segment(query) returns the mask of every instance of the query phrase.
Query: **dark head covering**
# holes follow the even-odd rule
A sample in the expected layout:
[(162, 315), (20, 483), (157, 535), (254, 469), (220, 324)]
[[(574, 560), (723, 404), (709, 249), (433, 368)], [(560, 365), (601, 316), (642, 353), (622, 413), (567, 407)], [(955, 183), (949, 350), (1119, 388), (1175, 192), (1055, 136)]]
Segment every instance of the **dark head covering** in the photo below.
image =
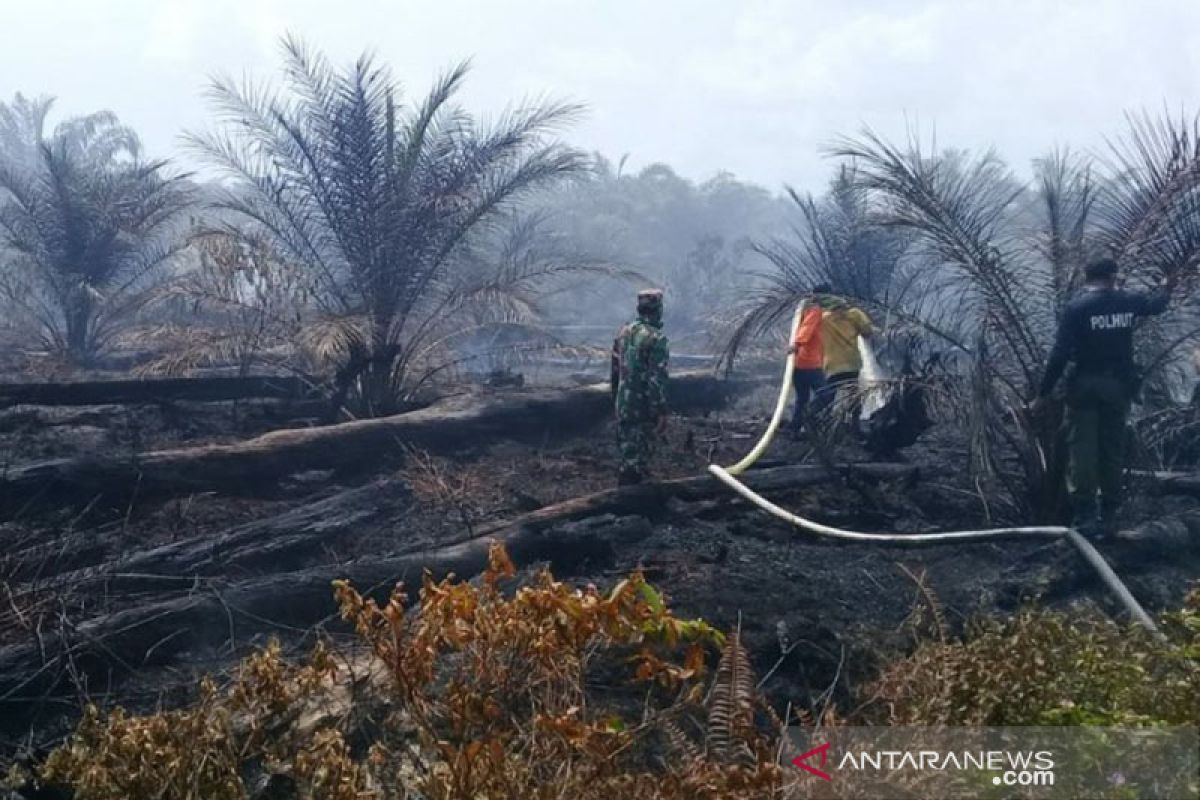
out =
[(1115, 278), (1118, 271), (1118, 265), (1112, 258), (1104, 258), (1088, 263), (1085, 269), (1085, 278), (1090, 281), (1107, 281)]
[(662, 290), (656, 289), (646, 289), (639, 292), (637, 296), (637, 309), (639, 314), (646, 313), (661, 313), (663, 305), (663, 294)]

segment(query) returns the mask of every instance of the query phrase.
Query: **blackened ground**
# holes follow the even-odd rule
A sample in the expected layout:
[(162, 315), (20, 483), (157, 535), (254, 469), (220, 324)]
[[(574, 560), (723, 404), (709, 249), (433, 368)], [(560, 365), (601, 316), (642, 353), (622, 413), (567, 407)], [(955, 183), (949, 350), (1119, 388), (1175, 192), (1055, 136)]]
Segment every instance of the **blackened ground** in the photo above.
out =
[[(569, 579), (608, 586), (633, 569), (642, 569), (682, 616), (697, 616), (729, 630), (740, 623), (772, 700), (808, 708), (830, 696), (847, 705), (885, 658), (912, 646), (905, 622), (919, 599), (918, 578), (936, 595), (953, 627), (976, 615), (1010, 611), (1031, 598), (1056, 607), (1090, 603), (1120, 614), (1068, 545), (1041, 540), (914, 549), (828, 542), (799, 532), (729, 495), (705, 502), (671, 502), (649, 517), (649, 535), (617, 550), (602, 563), (584, 562)], [(313, 548), (255, 569), (284, 572), (360, 558), (432, 548), (527, 511), (613, 486), (616, 468), (612, 425), (600, 424), (592, 435), (532, 445), (482, 440), (474, 451), (449, 459), (419, 452), (363, 453), (368, 469), (350, 480), (328, 472), (294, 474), (268, 496), (232, 498), (208, 493), (121, 507), (35, 508), (0, 528), (4, 553), (45, 549), (48, 574), (72, 558), (101, 564), (155, 544), (202, 539), (247, 521), (263, 519), (377, 481), (379, 514)], [(963, 469), (967, 457), (934, 434), (903, 456), (922, 470), (916, 483), (830, 484), (771, 495), (781, 505), (829, 524), (864, 530), (922, 531), (987, 525), (987, 508)], [(707, 463), (733, 463), (758, 439), (772, 400), (766, 395), (747, 399), (722, 414), (674, 419), (655, 466), (659, 478), (702, 474)], [(236, 646), (187, 650), (170, 665), (145, 670), (119, 684), (86, 686), (91, 700), (143, 709), (187, 699), (200, 672), (224, 672), (245, 652), (275, 634), (299, 654), (318, 633), (279, 626), (237, 641)], [(101, 589), (79, 594), (36, 576), (6, 574), (0, 566), (0, 643), (27, 640), (65, 619), (73, 623), (146, 600), (138, 595), (109, 596)], [(52, 426), (42, 417), (25, 416), (21, 437), (8, 433), (11, 463), (102, 447), (148, 445), (125, 440), (129, 412), (105, 411)], [(1152, 610), (1176, 604), (1200, 572), (1196, 551), (1121, 546), (1105, 549), (1135, 594)], [(188, 412), (141, 410), (140, 424), (153, 443), (231, 439), (246, 435), (228, 403)], [(14, 751), (31, 725), (34, 741), (53, 741), (77, 714), (81, 696), (51, 700), (6, 722), (0, 755)], [(1195, 501), (1138, 497), (1131, 505), (1130, 522), (1186, 507)], [(764, 458), (769, 463), (814, 460), (812, 449), (781, 437)], [(840, 462), (866, 459), (858, 448), (845, 442), (831, 454)], [(323, 630), (343, 641), (350, 641), (332, 621)]]

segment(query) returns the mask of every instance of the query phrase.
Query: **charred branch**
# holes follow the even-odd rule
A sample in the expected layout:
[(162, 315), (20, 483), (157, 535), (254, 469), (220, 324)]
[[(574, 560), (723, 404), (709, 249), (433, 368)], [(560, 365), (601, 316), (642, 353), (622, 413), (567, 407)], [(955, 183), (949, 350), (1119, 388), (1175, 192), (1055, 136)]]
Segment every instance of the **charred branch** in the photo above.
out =
[(0, 407), (15, 405), (80, 406), (188, 401), (193, 402), (217, 402), (247, 399), (302, 399), (312, 395), (312, 383), (294, 376), (215, 376), (103, 381), (0, 384)]
[[(438, 454), (469, 450), (485, 442), (508, 439), (536, 441), (585, 431), (611, 420), (611, 394), (606, 384), (567, 389), (512, 393), (480, 403), (476, 398), (453, 398), (412, 413), (314, 428), (276, 431), (238, 443), (155, 451), (124, 458), (104, 457), (58, 459), (12, 468), (0, 480), (0, 503), (10, 508), (34, 495), (121, 499), (137, 488), (140, 497), (211, 490), (250, 494), (273, 485), (278, 479), (302, 470), (323, 469), (361, 470), (387, 456), (401, 454), (405, 446), (419, 447)], [(672, 378), (669, 391), (672, 408), (681, 412), (718, 408), (746, 384), (720, 380), (707, 374), (686, 374)]]

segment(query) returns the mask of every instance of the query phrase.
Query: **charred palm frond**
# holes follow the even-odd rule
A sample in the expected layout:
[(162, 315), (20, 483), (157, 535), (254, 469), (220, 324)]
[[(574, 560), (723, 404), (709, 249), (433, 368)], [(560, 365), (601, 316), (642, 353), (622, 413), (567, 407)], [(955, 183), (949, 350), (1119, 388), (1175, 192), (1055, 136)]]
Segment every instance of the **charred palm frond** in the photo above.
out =
[(38, 143), (42, 138), (48, 116), (53, 106), (54, 100), (49, 97), (28, 98), (18, 93), (10, 103), (0, 103), (0, 156), (5, 160), (33, 160)]
[(194, 335), (171, 337), (169, 325), (161, 333), (173, 343), (163, 357), (146, 366), (145, 372), (175, 374), (202, 366), (236, 365), (240, 374), (247, 374), (258, 361), (308, 372), (316, 360), (303, 358), (309, 353), (295, 345), (301, 341), (305, 320), (301, 310), (311, 293), (306, 273), (276, 259), (267, 243), (244, 230), (234, 235), (218, 231), (203, 231), (192, 237), (192, 249), (198, 256), (199, 264), (162, 287), (157, 300), (177, 317), (187, 317)]
[(1047, 294), (1046, 277), (1019, 260), (1019, 243), (1011, 227), (1012, 215), (1024, 191), (1000, 160), (990, 151), (972, 160), (957, 154), (941, 155), (925, 152), (914, 139), (901, 149), (868, 130), (856, 139), (844, 139), (834, 150), (834, 154), (856, 161), (865, 186), (879, 194), (883, 203), (880, 222), (911, 232), (927, 263), (962, 273), (968, 280), (957, 287), (962, 293), (942, 299), (977, 318), (977, 323), (995, 340), (1018, 372), (1005, 378), (1015, 387), (1020, 380), (1027, 386), (1034, 384), (1044, 356), (1044, 347), (1031, 327), (1022, 296)]
[(1066, 149), (1057, 149), (1045, 157), (1034, 161), (1035, 177), (1038, 193), (1037, 198), (1043, 217), (1029, 234), (1033, 253), (1050, 266), (1051, 290), (1056, 312), (1060, 312), (1070, 292), (1082, 283), (1083, 267), (1090, 256), (1088, 239), (1091, 231), (1092, 213), (1096, 201), (1098, 189), (1090, 162)]
[(217, 206), (262, 231), (283, 261), (297, 264), (312, 276), (312, 308), (329, 318), (365, 320), (343, 331), (340, 364), (347, 380), (365, 379), (369, 405), (383, 411), (409, 377), (403, 372), (445, 312), (453, 306), (451, 270), (463, 248), (521, 196), (586, 168), (584, 156), (554, 141), (553, 134), (578, 116), (579, 106), (538, 102), (511, 110), (489, 124), (478, 121), (453, 103), (468, 74), (464, 63), (442, 77), (420, 103), (404, 105), (399, 87), (386, 69), (367, 56), (341, 71), (294, 39), (284, 42), (286, 92), (276, 93), (254, 85), (217, 81), (209, 94), (224, 124), (223, 133), (191, 136), (192, 145), (238, 180)]
[(1194, 401), (1187, 406), (1174, 406), (1147, 415), (1135, 422), (1135, 429), (1142, 454), (1152, 468), (1164, 470), (1194, 470), (1200, 462), (1200, 402)]
[(552, 229), (550, 215), (544, 212), (524, 213), (515, 211), (501, 216), (492, 234), (464, 249), (443, 293), (455, 311), (465, 312), (474, 325), (494, 323), (533, 325), (546, 316), (546, 303), (561, 294), (585, 290), (583, 283), (598, 279), (615, 279), (629, 282), (648, 279), (637, 272), (582, 253)]
[[(1194, 378), (1182, 355), (1200, 341), (1200, 307), (1192, 297), (1200, 254), (1200, 131), (1195, 120), (1132, 118), (1128, 135), (1112, 144), (1112, 157), (1099, 163), (1062, 150), (1036, 162), (1033, 187), (1022, 187), (991, 152), (980, 156), (926, 151), (914, 140), (896, 147), (870, 131), (836, 145), (834, 154), (852, 161), (873, 224), (907, 232), (911, 246), (897, 261), (889, 283), (905, 287), (875, 302), (888, 326), (920, 330), (958, 355), (934, 392), (940, 406), (969, 432), (976, 474), (1005, 488), (1012, 508), (1045, 516), (1057, 507), (1058, 497), (1045, 489), (1045, 477), (1061, 471), (1061, 457), (1054, 429), (1029, 418), (1020, 407), (1040, 379), (1061, 308), (1080, 281), (1081, 267), (1091, 258), (1106, 253), (1118, 256), (1132, 285), (1149, 286), (1168, 278), (1179, 287), (1170, 313), (1147, 321), (1138, 360), (1148, 368), (1146, 399), (1153, 408), (1178, 398)], [(764, 281), (763, 299), (738, 331), (733, 348), (779, 319), (793, 306), (800, 288), (826, 276), (819, 268), (830, 261), (830, 237), (805, 233), (806, 239), (766, 250), (774, 270)]]
[(0, 162), (0, 240), (11, 256), (11, 266), (0, 286), (10, 304), (39, 331), (44, 344), (79, 363), (88, 362), (110, 345), (151, 297), (149, 291), (162, 272), (161, 268), (183, 249), (178, 220), (193, 202), (182, 176), (167, 175), (166, 162), (143, 160), (137, 137), (108, 111), (63, 122), (48, 136), (44, 130), (50, 101), (31, 103), (19, 97), (12, 108), (0, 105), (0, 129), (3, 140)]
[(1128, 115), (1128, 131), (1124, 137), (1110, 141), (1110, 153), (1105, 160), (1110, 176), (1103, 188), (1097, 207), (1097, 237), (1100, 244), (1125, 267), (1126, 273), (1140, 283), (1157, 283), (1161, 277), (1193, 278), (1200, 255), (1200, 118), (1143, 115)]
[[(870, 302), (886, 301), (899, 302), (902, 285), (895, 279), (902, 259), (911, 242), (903, 232), (877, 225), (869, 188), (852, 166), (842, 165), (831, 185), (826, 200), (827, 213), (834, 223), (826, 229), (834, 235), (822, 246), (828, 255), (820, 260), (821, 272), (813, 276), (832, 288), (833, 293)], [(816, 218), (807, 215), (812, 228)], [(800, 200), (789, 190), (794, 202)]]
[(1193, 294), (1179, 301), (1164, 315), (1147, 321), (1139, 343), (1139, 358), (1145, 378), (1144, 402), (1154, 410), (1188, 402), (1197, 378), (1196, 354), (1200, 352), (1200, 295)]
[(1143, 335), (1139, 337), (1139, 360), (1147, 369), (1147, 398), (1156, 409), (1170, 403), (1187, 377), (1181, 354), (1193, 349), (1200, 338), (1200, 311), (1195, 294), (1200, 256), (1200, 121), (1196, 118), (1142, 115), (1129, 115), (1126, 136), (1111, 141), (1105, 164), (1110, 174), (1098, 198), (1096, 236), (1097, 244), (1119, 259), (1130, 284), (1149, 287), (1169, 278), (1176, 286), (1175, 301), (1167, 314), (1146, 321)]
[(820, 284), (828, 284), (834, 293), (855, 299), (867, 305), (880, 305), (892, 298), (897, 306), (914, 282), (901, 272), (901, 261), (910, 243), (902, 231), (887, 229), (876, 224), (869, 194), (854, 168), (843, 167), (830, 185), (829, 191), (820, 201), (787, 189), (799, 217), (792, 227), (791, 236), (753, 244), (751, 248), (769, 263), (770, 268), (757, 274), (757, 286), (749, 292), (749, 300), (738, 312), (726, 340), (722, 361), (730, 366), (747, 341), (774, 329), (791, 314), (798, 302)]

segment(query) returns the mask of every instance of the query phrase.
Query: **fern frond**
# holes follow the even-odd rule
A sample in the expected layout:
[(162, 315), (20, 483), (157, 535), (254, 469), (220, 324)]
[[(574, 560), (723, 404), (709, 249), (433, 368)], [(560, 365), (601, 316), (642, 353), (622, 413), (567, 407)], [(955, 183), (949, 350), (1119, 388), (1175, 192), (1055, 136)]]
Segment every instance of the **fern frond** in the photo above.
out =
[(714, 677), (714, 681), (706, 706), (708, 711), (706, 745), (708, 758), (723, 763), (742, 763), (754, 760), (750, 743), (753, 727), (756, 692), (753, 668), (743, 643), (740, 626), (727, 639)]
[(705, 754), (696, 743), (692, 741), (679, 725), (671, 720), (666, 720), (660, 723), (660, 728), (674, 756), (691, 764), (701, 761)]
[(903, 573), (913, 581), (917, 588), (920, 599), (931, 618), (933, 631), (939, 641), (944, 643), (948, 637), (948, 627), (946, 620), (944, 606), (929, 586), (925, 572), (915, 573), (903, 564), (897, 564)]

